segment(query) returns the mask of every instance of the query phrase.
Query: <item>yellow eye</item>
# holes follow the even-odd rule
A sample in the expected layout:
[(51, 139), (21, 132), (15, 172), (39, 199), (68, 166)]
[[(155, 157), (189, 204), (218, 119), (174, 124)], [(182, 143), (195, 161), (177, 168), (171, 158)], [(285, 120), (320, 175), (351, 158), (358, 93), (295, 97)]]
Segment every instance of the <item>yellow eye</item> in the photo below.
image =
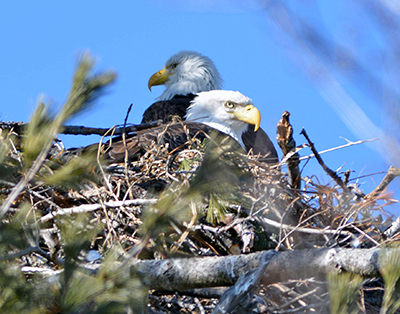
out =
[(226, 107), (230, 109), (234, 108), (235, 106), (236, 105), (232, 102), (229, 102), (229, 101), (225, 103), (225, 107)]

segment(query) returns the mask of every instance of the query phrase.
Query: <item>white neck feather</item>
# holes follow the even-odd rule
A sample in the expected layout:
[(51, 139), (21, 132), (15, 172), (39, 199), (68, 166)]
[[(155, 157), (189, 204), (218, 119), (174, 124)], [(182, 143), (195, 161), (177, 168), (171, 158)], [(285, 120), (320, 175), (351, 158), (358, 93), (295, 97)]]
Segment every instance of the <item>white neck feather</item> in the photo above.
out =
[(240, 132), (240, 134), (234, 131), (233, 129), (226, 126), (220, 123), (211, 121), (209, 122), (201, 122), (213, 128), (230, 136), (236, 140), (244, 149), (245, 147), (241, 137), (243, 132)]

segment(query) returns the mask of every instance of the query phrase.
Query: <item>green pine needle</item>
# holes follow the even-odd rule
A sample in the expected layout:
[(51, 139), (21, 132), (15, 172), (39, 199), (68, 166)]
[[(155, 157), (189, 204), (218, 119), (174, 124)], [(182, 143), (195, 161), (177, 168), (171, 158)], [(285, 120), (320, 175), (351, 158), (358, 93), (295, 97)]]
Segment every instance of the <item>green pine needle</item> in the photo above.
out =
[(358, 312), (357, 301), (359, 298), (360, 289), (362, 285), (364, 280), (362, 276), (352, 273), (348, 272), (344, 272), (339, 274), (333, 273), (328, 274), (328, 282), (330, 301), (331, 310), (331, 314), (352, 314)]
[(400, 252), (394, 250), (390, 255), (383, 249), (381, 256), (381, 261), (380, 259), (381, 266), (380, 270), (385, 283), (385, 290), (382, 303), (381, 314), (390, 313), (390, 314), (395, 313), (400, 306), (400, 284), (399, 280), (400, 276)]

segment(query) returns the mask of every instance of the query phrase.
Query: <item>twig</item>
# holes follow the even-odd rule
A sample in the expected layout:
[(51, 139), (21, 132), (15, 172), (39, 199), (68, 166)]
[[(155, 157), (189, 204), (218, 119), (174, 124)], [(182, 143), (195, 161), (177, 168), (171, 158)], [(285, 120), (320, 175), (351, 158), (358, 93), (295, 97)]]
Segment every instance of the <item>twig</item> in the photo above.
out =
[[(197, 256), (199, 251), (199, 247), (189, 238), (187, 237), (183, 240), (186, 241), (188, 245), (190, 250)], [(171, 226), (175, 231), (178, 235), (182, 236), (183, 234), (183, 233), (177, 225), (171, 220), (170, 219), (169, 223)], [(185, 224), (183, 225), (187, 228), (185, 225)], [(194, 229), (190, 230), (191, 231)]]
[(358, 232), (363, 235), (378, 246), (380, 245), (380, 244), (365, 232), (354, 225), (351, 225), (351, 227), (355, 229)]
[[(133, 104), (130, 104), (125, 117), (123, 127), (122, 139), (124, 147), (125, 153), (124, 159), (125, 171), (125, 176), (126, 182), (129, 188), (130, 186), (131, 186), (129, 173), (128, 169), (129, 161), (129, 153), (128, 148), (126, 142), (126, 126), (129, 115), (132, 108)], [(131, 198), (133, 198), (133, 196), (132, 189), (130, 188), (128, 190)]]
[(48, 277), (58, 275), (65, 271), (63, 270), (55, 270), (46, 268), (38, 267), (24, 266), (20, 269), (23, 274), (27, 274), (31, 275), (35, 274), (39, 274), (44, 277)]
[(197, 216), (197, 209), (195, 203), (192, 201), (191, 200), (190, 206), (192, 213), (192, 218), (188, 225), (186, 230), (182, 233), (178, 241), (176, 242), (175, 242), (170, 251), (170, 255), (175, 253), (179, 248), (183, 242), (187, 237), (189, 233), (189, 231), (193, 226), (196, 220)]
[[(378, 138), (373, 138), (375, 139), (362, 140), (354, 142), (344, 139), (349, 143), (339, 146), (335, 147), (322, 151), (318, 152), (319, 155), (329, 152), (352, 146), (362, 144), (364, 143), (378, 140)], [(309, 155), (300, 157), (300, 160), (303, 160), (315, 157), (315, 154), (311, 154)], [(302, 146), (301, 148), (303, 148)]]
[(325, 165), (322, 159), (319, 154), (315, 148), (314, 143), (312, 143), (306, 132), (304, 127), (300, 133), (301, 134), (305, 137), (310, 147), (318, 162), (326, 172), (329, 176), (331, 176), (336, 183), (342, 188), (344, 192), (348, 192), (349, 191), (348, 187), (347, 187), (336, 173)]
[(355, 235), (348, 231), (342, 231), (333, 229), (316, 229), (293, 226), (277, 222), (271, 219), (262, 216), (261, 220), (267, 224), (274, 227), (279, 228), (292, 230), (298, 232), (312, 234), (320, 234), (322, 235), (327, 234), (331, 234), (335, 235), (339, 234), (343, 235), (350, 236), (355, 239)]
[[(318, 287), (316, 288), (298, 296), (285, 303), (278, 307), (273, 308), (269, 308), (269, 310), (277, 310), (285, 308), (294, 303), (301, 300), (302, 299), (307, 297), (310, 295), (314, 294), (319, 288)], [(304, 306), (305, 306), (305, 304), (301, 304)]]
[(39, 198), (45, 202), (46, 202), (52, 206), (59, 210), (62, 210), (62, 208), (51, 200), (50, 198), (43, 196), (41, 194), (30, 189), (28, 189), (27, 192), (34, 195), (35, 196)]
[[(69, 135), (105, 135), (109, 130), (109, 128), (96, 128), (81, 126), (76, 126), (66, 125), (61, 128), (59, 133)], [(18, 122), (0, 122), (0, 129), (13, 129), (16, 133), (20, 134), (24, 132), (24, 130), (28, 127), (28, 123)], [(161, 125), (162, 121), (159, 120), (137, 125), (132, 125), (125, 128), (125, 132), (129, 133), (130, 132), (141, 130)], [(122, 135), (123, 133), (124, 127), (118, 127), (115, 131), (114, 135)]]
[[(103, 179), (111, 195), (114, 197), (115, 201), (118, 201), (118, 199), (114, 193), (113, 194), (113, 189), (105, 173), (105, 171), (103, 168), (101, 160), (102, 145), (104, 138), (104, 137), (108, 135), (108, 133), (111, 133), (111, 136), (115, 134), (115, 128), (112, 128), (108, 130), (106, 134), (104, 134), (98, 144), (97, 153), (97, 158), (96, 156), (97, 163), (99, 167), (97, 168), (101, 171), (103, 178)], [(112, 137), (110, 137), (109, 142), (111, 143), (112, 141)]]
[(60, 216), (73, 214), (94, 211), (106, 207), (110, 208), (124, 206), (137, 206), (149, 204), (155, 204), (157, 201), (157, 199), (133, 199), (135, 200), (117, 201), (110, 201), (103, 204), (86, 204), (71, 208), (65, 208), (48, 214), (39, 219), (39, 223), (47, 222), (57, 216)]
[[(363, 198), (366, 199), (372, 199), (376, 197), (386, 189), (393, 179), (400, 175), (400, 168), (394, 167), (396, 166), (391, 166), (384, 177), (379, 185), (370, 193)], [(387, 237), (390, 237), (397, 233), (400, 229), (400, 217), (398, 217), (383, 234)]]
[(372, 198), (377, 196), (383, 191), (386, 189), (393, 179), (399, 176), (400, 176), (400, 168), (394, 167), (396, 166), (391, 166), (387, 172), (387, 173), (381, 182), (372, 192), (365, 196), (365, 198)]

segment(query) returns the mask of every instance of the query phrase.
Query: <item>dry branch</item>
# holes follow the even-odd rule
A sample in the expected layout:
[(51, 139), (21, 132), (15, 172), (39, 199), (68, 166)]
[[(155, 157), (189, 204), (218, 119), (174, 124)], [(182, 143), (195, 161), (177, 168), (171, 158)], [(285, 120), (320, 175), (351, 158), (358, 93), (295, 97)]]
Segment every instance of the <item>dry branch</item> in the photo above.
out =
[(315, 148), (314, 143), (312, 143), (306, 132), (304, 128), (303, 128), (300, 134), (304, 135), (310, 147), (318, 162), (329, 176), (331, 176), (334, 181), (342, 188), (344, 192), (348, 192), (348, 188), (336, 173), (336, 172), (327, 167), (320, 156), (318, 152)]
[[(370, 193), (363, 198), (366, 199), (371, 199), (375, 198), (381, 194), (389, 185), (396, 177), (400, 176), (400, 168), (394, 167), (396, 166), (392, 166), (388, 169), (387, 173), (378, 186)], [(400, 217), (398, 217), (384, 233), (386, 237), (390, 237), (397, 233), (400, 229)]]
[(290, 154), (290, 158), (287, 158), (286, 162), (288, 169), (289, 181), (293, 189), (300, 189), (300, 182), (299, 159), (299, 155), (296, 150), (296, 143), (293, 137), (293, 128), (289, 121), (290, 113), (286, 110), (282, 115), (281, 119), (277, 125), (277, 141), (283, 153), (284, 157), (288, 156)]
[(246, 299), (248, 300), (251, 299), (258, 286), (268, 264), (266, 263), (261, 267), (259, 267), (250, 271), (243, 275), (239, 278), (235, 285), (228, 289), (221, 297), (212, 314), (217, 314), (230, 313), (241, 303)]
[(43, 223), (48, 221), (58, 216), (74, 214), (86, 212), (91, 212), (103, 208), (109, 208), (125, 206), (138, 206), (142, 205), (155, 204), (157, 201), (157, 199), (133, 199), (135, 200), (115, 201), (110, 201), (103, 204), (86, 204), (71, 208), (66, 208), (52, 212), (40, 218), (38, 222)]
[[(140, 274), (145, 286), (165, 293), (163, 298), (157, 298), (154, 294), (151, 303), (162, 302), (167, 292), (218, 286), (232, 287), (223, 296), (219, 293), (220, 302), (215, 311), (227, 311), (238, 305), (249, 304), (254, 290), (264, 289), (259, 280), (266, 285), (288, 279), (322, 277), (332, 271), (346, 270), (371, 276), (378, 274), (379, 250), (366, 250), (382, 243), (381, 224), (362, 214), (353, 220), (348, 220), (349, 215), (342, 215), (345, 208), (360, 208), (357, 202), (349, 198), (342, 201), (342, 191), (308, 181), (303, 191), (288, 189), (287, 175), (263, 167), (255, 156), (249, 155), (234, 168), (240, 175), (237, 192), (241, 201), (237, 203), (229, 198), (224, 204), (231, 220), (224, 220), (225, 225), (210, 225), (201, 220), (210, 203), (206, 196), (196, 200), (196, 211), (192, 211), (192, 221), (187, 214), (181, 217), (155, 209), (152, 220), (146, 221), (147, 205), (157, 203), (155, 197), (172, 186), (174, 191), (173, 202), (168, 208), (179, 202), (183, 194), (178, 194), (194, 184), (193, 178), (199, 173), (199, 164), (205, 160), (201, 151), (202, 143), (196, 141), (172, 157), (167, 148), (156, 142), (136, 160), (111, 164), (105, 169), (100, 167), (104, 176), (104, 182), (92, 181), (89, 186), (98, 185), (96, 189), (83, 189), (72, 193), (58, 187), (35, 184), (28, 185), (11, 209), (7, 219), (14, 216), (18, 205), (28, 202), (34, 208), (39, 224), (54, 220), (53, 228), (45, 236), (41, 233), (44, 251), (48, 256), (29, 248), (16, 253), (4, 255), (3, 260), (22, 256), (29, 261), (28, 266), (42, 265), (42, 268), (22, 267), (23, 274), (42, 276), (52, 276), (48, 269), (63, 264), (63, 240), (59, 229), (65, 222), (57, 218), (63, 215), (72, 215), (83, 212), (92, 212), (87, 216), (93, 226), (99, 221), (104, 228), (92, 241), (92, 245), (105, 253), (115, 244), (122, 249), (119, 255), (125, 257), (121, 264), (115, 262), (116, 271), (130, 265), (132, 273)], [(267, 297), (263, 299), (273, 311), (285, 307), (298, 310), (326, 302), (327, 298), (315, 289), (306, 290), (280, 283), (293, 291), (293, 296), (276, 303)], [(285, 155), (283, 162), (293, 161), (292, 166), (288, 166), (291, 177), (301, 179), (298, 167), (298, 150), (292, 136), (293, 131), (286, 113), (280, 123)], [(79, 270), (86, 274), (92, 274), (100, 267), (108, 268), (111, 264), (84, 264), (81, 259)], [(287, 252), (263, 251), (246, 255), (224, 256), (230, 253), (238, 254), (242, 251), (254, 252), (273, 248), (296, 250)], [(370, 202), (363, 207), (368, 214), (377, 209), (375, 198), (378, 194), (371, 195)], [(350, 247), (355, 243), (365, 249), (315, 249), (328, 246)], [(4, 180), (2, 194), (10, 193), (8, 187), (15, 187), (19, 181), (10, 183)], [(186, 205), (180, 209), (179, 213), (189, 213), (193, 201), (188, 200)], [(140, 233), (150, 222), (151, 233), (140, 238)], [(166, 259), (173, 256), (192, 256), (185, 259)], [(54, 271), (54, 281), (59, 280), (59, 273)], [(153, 256), (159, 256), (163, 260), (148, 260)], [(79, 220), (79, 216), (73, 216), (70, 221)], [(81, 251), (84, 259), (87, 247)], [(34, 225), (41, 228), (49, 224)], [(131, 255), (140, 258), (132, 261)], [(38, 255), (44, 258), (37, 262)], [(198, 258), (207, 255), (219, 256)], [(172, 293), (171, 299), (179, 295)]]
[[(81, 126), (76, 126), (66, 125), (62, 127), (59, 133), (67, 135), (103, 135), (107, 134), (110, 130), (110, 128), (96, 128)], [(18, 122), (4, 122), (0, 122), (0, 129), (11, 129), (18, 134), (22, 134), (27, 127), (28, 127), (28, 123)], [(149, 123), (145, 123), (137, 125), (132, 125), (125, 128), (125, 132), (128, 133), (149, 128), (161, 125), (162, 121), (158, 120)], [(111, 134), (116, 135), (122, 135), (124, 131), (124, 127), (116, 127), (115, 131)]]
[[(350, 147), (356, 145), (358, 145), (369, 142), (376, 141), (379, 139), (377, 138), (365, 140), (361, 140), (353, 142), (354, 141), (350, 141), (345, 138), (344, 139), (349, 143), (335, 147), (318, 152), (319, 155), (345, 148)], [(300, 157), (300, 161), (303, 160), (309, 159), (315, 157), (314, 153), (309, 155)]]
[(348, 236), (354, 238), (352, 239), (356, 238), (354, 234), (349, 231), (343, 230), (321, 229), (299, 227), (301, 225), (293, 226), (286, 224), (281, 223), (265, 217), (262, 217), (261, 220), (267, 224), (269, 225), (277, 228), (290, 230), (296, 232), (312, 234), (317, 234), (324, 235), (328, 234), (337, 235), (343, 235)]
[[(266, 251), (243, 255), (214, 257), (156, 260), (137, 261), (133, 262), (132, 269), (134, 273), (138, 273), (145, 278), (151, 289), (173, 291), (180, 291), (197, 288), (224, 286), (230, 286), (235, 284), (239, 277), (244, 275), (254, 269), (268, 265), (261, 283), (268, 284), (293, 279), (298, 279), (314, 277), (323, 278), (330, 272), (338, 273), (344, 271), (356, 273), (366, 277), (379, 276), (381, 249), (348, 249), (336, 248), (334, 249), (312, 249), (281, 252)], [(389, 249), (385, 253), (390, 254), (399, 251)]]
[(388, 187), (388, 186), (393, 180), (395, 178), (399, 176), (400, 176), (400, 168), (394, 167), (396, 166), (391, 166), (387, 172), (387, 173), (379, 185), (370, 193), (365, 197), (368, 198), (375, 197), (377, 196)]

